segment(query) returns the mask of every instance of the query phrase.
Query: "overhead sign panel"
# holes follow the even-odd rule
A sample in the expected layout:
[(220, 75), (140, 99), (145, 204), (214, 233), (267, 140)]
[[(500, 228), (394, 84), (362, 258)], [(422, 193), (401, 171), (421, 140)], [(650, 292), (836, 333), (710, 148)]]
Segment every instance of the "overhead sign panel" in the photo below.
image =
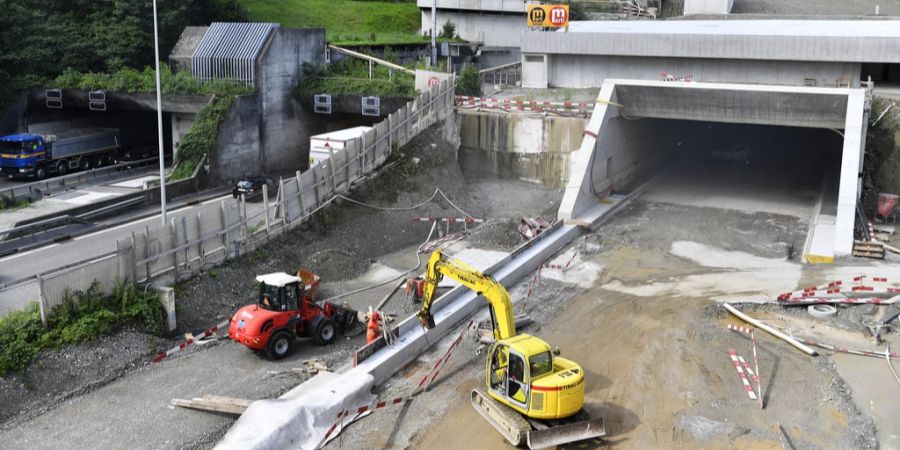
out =
[(528, 4), (527, 25), (530, 27), (567, 27), (569, 20), (569, 5), (542, 5)]

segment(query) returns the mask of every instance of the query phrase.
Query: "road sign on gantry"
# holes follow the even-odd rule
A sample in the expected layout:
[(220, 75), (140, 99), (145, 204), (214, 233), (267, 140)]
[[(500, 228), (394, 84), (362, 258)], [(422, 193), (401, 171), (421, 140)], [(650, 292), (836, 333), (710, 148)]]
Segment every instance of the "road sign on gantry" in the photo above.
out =
[(527, 26), (532, 27), (567, 27), (569, 19), (569, 5), (538, 5), (528, 4), (527, 22)]

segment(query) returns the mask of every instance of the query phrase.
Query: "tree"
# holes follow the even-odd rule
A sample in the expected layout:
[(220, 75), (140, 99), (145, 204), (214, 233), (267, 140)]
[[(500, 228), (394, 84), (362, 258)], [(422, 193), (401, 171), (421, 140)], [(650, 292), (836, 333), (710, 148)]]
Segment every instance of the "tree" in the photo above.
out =
[[(111, 72), (127, 67), (139, 69), (154, 63), (152, 5), (149, 0), (0, 0), (0, 104), (0, 114), (21, 89), (42, 85), (68, 69), (83, 72)], [(160, 38), (160, 57), (165, 58), (179, 38), (184, 27), (192, 24), (205, 25), (213, 21), (246, 21), (246, 13), (235, 0), (158, 0)]]
[(471, 65), (464, 68), (456, 77), (456, 94), (459, 95), (481, 97), (482, 95), (482, 87), (480, 75), (476, 67)]
[(440, 38), (448, 39), (452, 39), (456, 38), (456, 27), (454, 23), (448, 20), (449, 21), (445, 22), (439, 35)]

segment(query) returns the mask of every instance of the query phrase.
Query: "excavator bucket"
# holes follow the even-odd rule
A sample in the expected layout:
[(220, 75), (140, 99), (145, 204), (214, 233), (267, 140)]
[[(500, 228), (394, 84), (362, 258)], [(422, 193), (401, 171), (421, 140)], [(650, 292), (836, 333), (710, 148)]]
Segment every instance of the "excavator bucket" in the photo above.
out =
[(557, 425), (543, 429), (532, 429), (527, 436), (527, 444), (530, 449), (540, 449), (605, 436), (606, 434), (602, 417), (597, 419), (580, 421), (568, 424)]

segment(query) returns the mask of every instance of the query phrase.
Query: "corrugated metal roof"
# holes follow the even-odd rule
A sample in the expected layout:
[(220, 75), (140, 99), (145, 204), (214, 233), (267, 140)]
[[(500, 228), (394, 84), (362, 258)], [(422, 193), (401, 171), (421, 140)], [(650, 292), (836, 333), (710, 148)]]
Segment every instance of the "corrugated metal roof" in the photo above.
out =
[(201, 80), (224, 79), (232, 80), (251, 86), (256, 84), (255, 62), (272, 31), (280, 26), (275, 23), (242, 23), (214, 22), (206, 32), (193, 54), (191, 60), (192, 75)]

